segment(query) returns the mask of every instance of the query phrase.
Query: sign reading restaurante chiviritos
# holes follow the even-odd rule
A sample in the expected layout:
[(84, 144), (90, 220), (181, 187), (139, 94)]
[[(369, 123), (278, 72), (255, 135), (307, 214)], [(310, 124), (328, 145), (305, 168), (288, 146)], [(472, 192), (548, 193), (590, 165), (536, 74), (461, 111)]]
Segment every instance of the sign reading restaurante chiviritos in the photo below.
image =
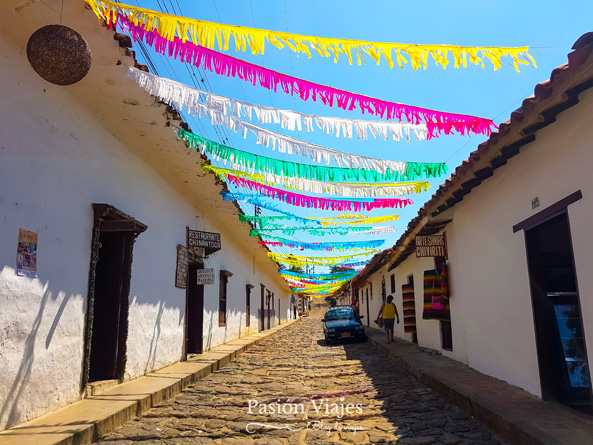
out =
[(205, 254), (208, 255), (221, 249), (221, 237), (219, 233), (206, 232), (188, 229), (188, 248), (192, 248), (196, 247), (205, 249)]

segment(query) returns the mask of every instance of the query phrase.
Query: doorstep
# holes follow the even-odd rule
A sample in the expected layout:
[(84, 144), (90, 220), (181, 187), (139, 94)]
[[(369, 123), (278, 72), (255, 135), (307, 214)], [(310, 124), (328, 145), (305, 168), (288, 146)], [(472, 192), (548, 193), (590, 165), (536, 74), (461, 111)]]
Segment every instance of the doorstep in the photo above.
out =
[(558, 403), (544, 401), (519, 388), (497, 379), (481, 373), (460, 362), (456, 361), (430, 350), (424, 349), (413, 343), (399, 339), (389, 345), (385, 343), (386, 337), (385, 332), (374, 328), (365, 328), (370, 342), (380, 351), (386, 354), (391, 361), (411, 374), (424, 385), (434, 390), (485, 425), (502, 439), (517, 445), (544, 444), (589, 445), (593, 444), (593, 417)]
[(289, 320), (283, 324), (262, 332), (237, 339), (213, 348), (205, 353), (194, 356), (186, 361), (176, 363), (138, 378), (104, 389), (98, 394), (91, 395), (56, 411), (42, 416), (7, 430), (0, 432), (0, 445), (53, 445), (88, 444), (150, 408), (178, 394), (189, 385), (226, 365), (254, 345), (298, 320)]
[(88, 383), (83, 393), (83, 398), (87, 398), (94, 395), (97, 395), (104, 392), (109, 389), (114, 387), (120, 384), (119, 380), (108, 380), (96, 381)]

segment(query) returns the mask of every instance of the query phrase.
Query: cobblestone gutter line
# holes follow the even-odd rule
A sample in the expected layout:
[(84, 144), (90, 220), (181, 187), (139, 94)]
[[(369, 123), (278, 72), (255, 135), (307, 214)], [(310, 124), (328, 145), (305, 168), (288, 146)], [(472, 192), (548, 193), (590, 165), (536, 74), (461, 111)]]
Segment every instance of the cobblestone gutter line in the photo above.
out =
[(141, 414), (150, 408), (181, 393), (183, 389), (226, 365), (255, 345), (295, 322), (293, 319), (288, 322), (260, 333), (237, 339), (214, 348), (185, 362), (179, 362), (128, 382), (123, 383), (105, 391), (69, 405), (55, 412), (48, 414), (5, 431), (0, 432), (0, 445), (70, 445), (87, 444), (120, 426), (125, 422)]

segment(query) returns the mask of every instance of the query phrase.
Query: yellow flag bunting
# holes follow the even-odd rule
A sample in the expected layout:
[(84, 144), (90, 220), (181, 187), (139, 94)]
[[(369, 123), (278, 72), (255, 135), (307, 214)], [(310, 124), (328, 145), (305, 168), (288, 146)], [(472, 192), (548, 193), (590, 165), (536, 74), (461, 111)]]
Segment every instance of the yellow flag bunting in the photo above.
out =
[(344, 214), (337, 217), (331, 218), (320, 218), (306, 217), (305, 219), (315, 220), (319, 221), (321, 225), (325, 226), (342, 224), (353, 225), (364, 225), (387, 222), (390, 221), (397, 221), (399, 217), (398, 215), (391, 215), (375, 217), (371, 217), (363, 215)]
[(273, 252), (267, 252), (268, 257), (275, 261), (297, 266), (312, 265), (327, 266), (339, 264), (358, 256), (367, 256), (371, 254), (378, 253), (379, 249), (360, 249), (361, 253), (354, 254), (336, 257), (322, 257), (300, 256), (290, 255)]
[(147, 31), (155, 31), (165, 39), (172, 41), (177, 37), (184, 42), (189, 41), (209, 49), (214, 49), (217, 42), (219, 50), (228, 50), (231, 39), (235, 44), (236, 50), (246, 51), (248, 45), (253, 54), (264, 54), (266, 41), (281, 49), (286, 46), (296, 53), (304, 53), (311, 58), (311, 46), (323, 57), (333, 57), (336, 63), (341, 52), (353, 64), (353, 52), (359, 65), (366, 63), (364, 59), (365, 54), (375, 60), (378, 66), (382, 55), (392, 69), (395, 65), (393, 56), (395, 52), (395, 60), (401, 69), (409, 61), (414, 70), (427, 68), (429, 55), (439, 65), (446, 69), (452, 54), (455, 68), (466, 67), (468, 62), (484, 67), (484, 60), (488, 59), (493, 65), (495, 70), (501, 68), (502, 64), (500, 59), (505, 56), (512, 56), (514, 69), (519, 72), (519, 64), (536, 66), (535, 61), (528, 52), (529, 47), (477, 47), (429, 44), (425, 45), (381, 42), (319, 37), (222, 24), (182, 17), (104, 0), (85, 0), (97, 15), (111, 25), (117, 22), (118, 15), (122, 15), (135, 24), (141, 26)]

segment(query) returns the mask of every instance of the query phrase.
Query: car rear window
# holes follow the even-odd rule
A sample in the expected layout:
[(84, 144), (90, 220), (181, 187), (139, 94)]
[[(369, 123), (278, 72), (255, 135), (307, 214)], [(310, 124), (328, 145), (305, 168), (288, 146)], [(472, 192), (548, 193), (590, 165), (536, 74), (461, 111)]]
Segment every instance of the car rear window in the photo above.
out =
[(350, 308), (345, 308), (341, 309), (338, 309), (330, 311), (327, 312), (324, 318), (328, 320), (353, 319), (354, 317), (353, 310)]

